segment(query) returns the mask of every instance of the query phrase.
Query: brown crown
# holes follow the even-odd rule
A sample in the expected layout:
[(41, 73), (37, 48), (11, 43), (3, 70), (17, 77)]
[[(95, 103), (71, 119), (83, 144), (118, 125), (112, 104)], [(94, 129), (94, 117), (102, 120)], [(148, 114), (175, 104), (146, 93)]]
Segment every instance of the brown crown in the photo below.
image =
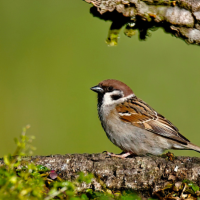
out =
[(114, 90), (119, 90), (123, 91), (125, 97), (126, 96), (127, 96), (131, 94), (135, 94), (133, 92), (127, 85), (120, 81), (112, 79), (109, 79), (105, 80), (101, 82), (98, 84), (101, 88), (105, 89), (111, 87), (113, 87)]

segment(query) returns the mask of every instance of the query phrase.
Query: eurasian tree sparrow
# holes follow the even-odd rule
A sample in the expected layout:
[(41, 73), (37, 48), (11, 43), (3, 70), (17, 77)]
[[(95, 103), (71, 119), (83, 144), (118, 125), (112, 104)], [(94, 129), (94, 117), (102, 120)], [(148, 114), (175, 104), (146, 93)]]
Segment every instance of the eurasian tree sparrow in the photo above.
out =
[(112, 156), (124, 158), (132, 154), (137, 155), (146, 155), (147, 153), (155, 155), (159, 155), (163, 153), (166, 149), (179, 149), (194, 150), (200, 153), (200, 147), (193, 144), (186, 138), (180, 134), (178, 129), (168, 120), (163, 116), (159, 114), (152, 108), (147, 104), (136, 96), (130, 88), (125, 84), (117, 80), (109, 79), (101, 82), (96, 86), (92, 87), (91, 90), (98, 93), (98, 114), (103, 128), (111, 142), (123, 150), (124, 153), (120, 155), (110, 154)]

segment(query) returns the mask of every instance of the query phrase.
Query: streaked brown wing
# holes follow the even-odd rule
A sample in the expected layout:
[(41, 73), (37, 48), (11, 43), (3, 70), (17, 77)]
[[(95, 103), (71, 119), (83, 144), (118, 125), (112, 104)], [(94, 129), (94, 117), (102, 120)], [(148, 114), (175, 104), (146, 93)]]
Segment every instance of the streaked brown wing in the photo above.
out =
[(189, 140), (179, 133), (179, 131), (171, 122), (151, 108), (150, 106), (143, 101), (137, 98), (138, 97), (133, 97), (127, 101), (118, 105), (116, 108), (117, 111), (121, 120), (125, 122), (130, 123), (133, 125), (138, 127), (152, 132), (162, 136), (165, 137), (175, 140), (184, 144), (188, 144)]

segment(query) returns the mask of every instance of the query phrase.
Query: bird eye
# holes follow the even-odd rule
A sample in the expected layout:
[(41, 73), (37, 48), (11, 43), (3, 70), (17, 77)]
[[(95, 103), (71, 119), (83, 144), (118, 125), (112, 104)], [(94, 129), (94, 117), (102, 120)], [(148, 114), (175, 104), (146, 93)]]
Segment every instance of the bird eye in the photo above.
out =
[(112, 100), (117, 100), (123, 97), (122, 96), (121, 94), (115, 94), (111, 96)]
[(113, 92), (113, 87), (111, 86), (110, 85), (108, 89), (110, 93), (112, 90)]

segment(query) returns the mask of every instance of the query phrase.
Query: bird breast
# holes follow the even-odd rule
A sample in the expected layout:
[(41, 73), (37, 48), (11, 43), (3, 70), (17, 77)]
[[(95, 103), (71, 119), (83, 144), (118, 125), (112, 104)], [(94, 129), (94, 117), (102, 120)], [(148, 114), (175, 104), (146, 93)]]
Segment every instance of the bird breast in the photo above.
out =
[(99, 117), (101, 121), (102, 126), (104, 129), (108, 138), (109, 138), (111, 142), (126, 152), (132, 152), (136, 154), (137, 155), (143, 155), (147, 153), (152, 153), (150, 154), (158, 155), (162, 153), (165, 149), (169, 149), (173, 146), (172, 145), (166, 138), (164, 138), (146, 130), (139, 128), (135, 126), (130, 123), (127, 123), (120, 120), (120, 117), (116, 109), (110, 106), (100, 106), (102, 107), (98, 109), (99, 113)]

